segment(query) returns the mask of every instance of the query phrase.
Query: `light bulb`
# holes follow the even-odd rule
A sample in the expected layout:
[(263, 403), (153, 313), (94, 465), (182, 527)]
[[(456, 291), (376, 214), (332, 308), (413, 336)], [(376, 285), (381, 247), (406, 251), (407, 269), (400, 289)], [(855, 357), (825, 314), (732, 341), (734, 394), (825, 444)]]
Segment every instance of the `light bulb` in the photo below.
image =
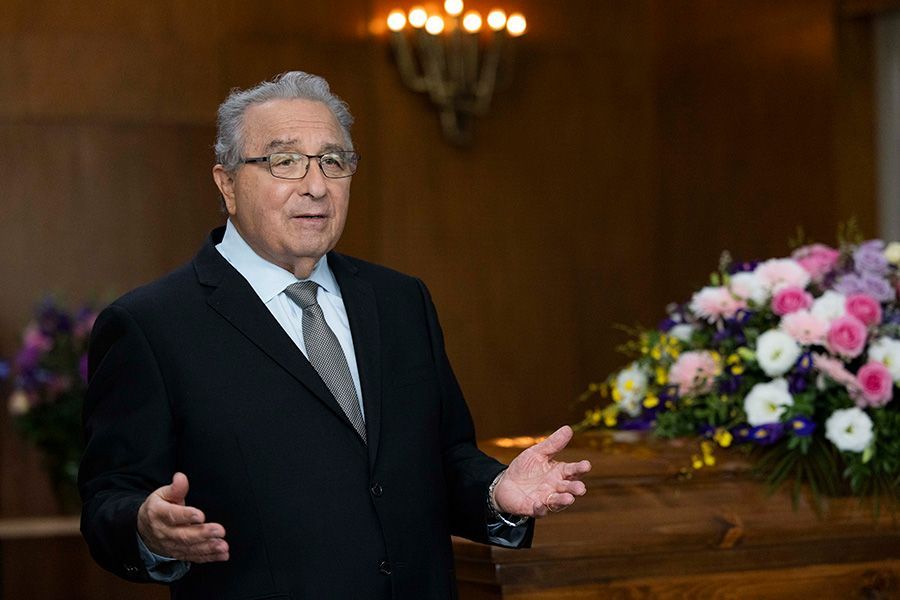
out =
[(415, 28), (422, 28), (425, 24), (428, 18), (426, 10), (420, 6), (416, 6), (409, 10), (408, 19), (411, 26)]
[(494, 9), (488, 14), (487, 19), (488, 26), (495, 31), (500, 31), (505, 27), (507, 18), (506, 17), (506, 13), (501, 9)]
[(444, 11), (451, 16), (457, 16), (462, 13), (463, 9), (463, 0), (445, 0), (444, 5)]
[(482, 25), (482, 19), (480, 15), (477, 11), (468, 11), (463, 18), (463, 28), (470, 33), (477, 33), (480, 29)]
[(428, 18), (425, 24), (425, 28), (428, 33), (434, 35), (438, 35), (443, 31), (444, 27), (444, 22), (443, 18), (437, 15), (433, 15)]
[(525, 17), (520, 13), (513, 13), (507, 18), (506, 27), (509, 34), (514, 37), (518, 37), (525, 33), (527, 25)]
[(387, 27), (394, 32), (398, 32), (402, 30), (406, 23), (406, 17), (403, 11), (398, 9), (395, 9), (388, 14), (387, 21)]

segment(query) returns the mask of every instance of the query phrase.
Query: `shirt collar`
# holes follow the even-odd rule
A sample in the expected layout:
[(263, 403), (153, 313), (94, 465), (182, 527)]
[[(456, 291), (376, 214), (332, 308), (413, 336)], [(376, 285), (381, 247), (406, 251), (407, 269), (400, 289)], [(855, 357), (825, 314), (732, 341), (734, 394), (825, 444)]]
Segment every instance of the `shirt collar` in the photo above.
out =
[[(285, 289), (289, 285), (299, 281), (292, 273), (260, 257), (245, 241), (229, 219), (226, 224), (226, 229), (221, 242), (215, 246), (217, 250), (248, 282), (263, 302), (267, 303)], [(311, 274), (307, 279), (316, 282), (327, 293), (341, 297), (341, 293), (333, 273), (330, 268), (326, 255), (317, 262)]]

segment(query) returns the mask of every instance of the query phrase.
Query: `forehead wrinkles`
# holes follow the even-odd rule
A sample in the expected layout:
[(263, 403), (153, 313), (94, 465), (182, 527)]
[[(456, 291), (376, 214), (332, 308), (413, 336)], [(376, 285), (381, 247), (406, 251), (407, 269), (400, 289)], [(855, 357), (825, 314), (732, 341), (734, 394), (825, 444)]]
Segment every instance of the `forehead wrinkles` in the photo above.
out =
[(244, 127), (244, 149), (254, 151), (263, 151), (277, 145), (282, 150), (285, 145), (277, 142), (289, 142), (298, 148), (305, 144), (318, 145), (319, 147), (306, 149), (317, 152), (323, 147), (347, 144), (338, 122), (326, 105), (318, 102), (298, 100), (268, 102), (250, 107), (245, 114)]

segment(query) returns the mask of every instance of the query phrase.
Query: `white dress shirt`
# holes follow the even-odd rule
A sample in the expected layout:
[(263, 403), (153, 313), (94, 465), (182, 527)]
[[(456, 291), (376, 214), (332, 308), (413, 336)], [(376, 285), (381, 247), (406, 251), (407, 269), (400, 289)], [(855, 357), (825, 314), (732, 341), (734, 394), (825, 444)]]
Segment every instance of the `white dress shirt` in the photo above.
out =
[[(244, 277), (277, 321), (302, 352), (308, 358), (302, 331), (302, 309), (284, 293), (286, 287), (299, 281), (292, 273), (262, 258), (246, 242), (229, 219), (222, 240), (216, 247), (217, 251)], [(365, 416), (359, 374), (349, 322), (339, 287), (325, 255), (317, 263), (307, 280), (313, 281), (319, 285), (317, 299), (327, 324), (334, 333), (345, 355), (363, 416)]]

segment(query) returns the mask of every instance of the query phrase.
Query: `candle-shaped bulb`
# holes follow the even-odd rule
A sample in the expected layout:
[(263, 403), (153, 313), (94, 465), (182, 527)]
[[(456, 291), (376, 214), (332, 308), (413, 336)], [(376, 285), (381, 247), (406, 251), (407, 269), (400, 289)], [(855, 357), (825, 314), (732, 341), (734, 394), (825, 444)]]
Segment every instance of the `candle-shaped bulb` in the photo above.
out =
[(482, 19), (480, 15), (477, 11), (472, 10), (467, 12), (463, 18), (463, 28), (470, 33), (477, 33), (480, 29), (482, 25)]
[(513, 13), (508, 18), (506, 24), (507, 31), (511, 36), (516, 37), (523, 35), (525, 32), (527, 25), (525, 17), (520, 13)]
[(387, 20), (387, 27), (394, 32), (398, 32), (402, 30), (406, 23), (406, 16), (402, 10), (396, 9), (389, 13)]
[(408, 20), (410, 25), (415, 28), (421, 28), (425, 25), (428, 18), (426, 10), (420, 6), (415, 6), (408, 12)]
[(488, 26), (495, 31), (501, 31), (506, 25), (507, 18), (505, 12), (501, 9), (494, 9), (488, 14), (487, 19)]
[(425, 28), (428, 33), (432, 35), (436, 35), (440, 34), (443, 30), (445, 24), (443, 18), (437, 15), (434, 15), (427, 18), (427, 20), (425, 24)]
[(447, 14), (455, 17), (461, 14), (463, 10), (463, 0), (445, 0), (444, 5), (444, 9)]

